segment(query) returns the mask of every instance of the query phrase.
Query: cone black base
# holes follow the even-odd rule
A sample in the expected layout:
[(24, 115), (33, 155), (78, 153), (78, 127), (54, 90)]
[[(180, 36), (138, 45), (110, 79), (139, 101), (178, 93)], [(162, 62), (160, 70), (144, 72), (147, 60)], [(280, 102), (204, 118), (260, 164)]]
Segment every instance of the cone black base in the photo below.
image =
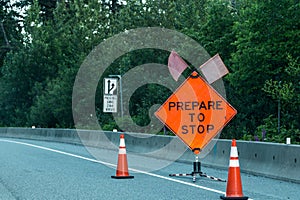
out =
[(111, 178), (120, 179), (131, 179), (135, 177), (133, 176), (111, 176)]
[(248, 200), (248, 197), (230, 197), (220, 196), (221, 199), (228, 200)]

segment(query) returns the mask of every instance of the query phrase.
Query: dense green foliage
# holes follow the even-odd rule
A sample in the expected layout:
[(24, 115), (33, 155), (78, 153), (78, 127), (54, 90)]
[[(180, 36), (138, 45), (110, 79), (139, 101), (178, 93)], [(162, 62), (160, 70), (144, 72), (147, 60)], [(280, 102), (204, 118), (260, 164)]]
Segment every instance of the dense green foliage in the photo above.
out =
[[(228, 101), (238, 110), (238, 114), (222, 133), (221, 137), (282, 142), (285, 137), (292, 137), (292, 142), (300, 142), (300, 25), (300, 3), (296, 0), (268, 0), (264, 1), (232, 0), (201, 0), (197, 1), (181, 0), (140, 1), (136, 0), (117, 1), (81, 0), (37, 0), (13, 1), (5, 0), (0, 3), (1, 8), (0, 17), (0, 126), (21, 126), (60, 127), (73, 128), (72, 103), (72, 90), (76, 74), (82, 62), (92, 49), (105, 39), (123, 31), (140, 27), (163, 27), (183, 33), (197, 41), (212, 55), (219, 53), (231, 73), (224, 78)], [(136, 90), (130, 101), (130, 115), (138, 125), (147, 125), (150, 120), (148, 112), (152, 105), (164, 102), (170, 94), (169, 90), (160, 86), (148, 84)], [(167, 64), (168, 52), (152, 49), (144, 49), (126, 54), (116, 60), (105, 73), (110, 74), (124, 74), (133, 67), (147, 63), (156, 63)], [(102, 84), (99, 80), (96, 102), (97, 116), (102, 127), (109, 129), (118, 128), (110, 113), (102, 113)], [(128, 116), (122, 120), (125, 124)], [(20, 15), (20, 9), (25, 12)], [(188, 69), (184, 74), (189, 74)]]

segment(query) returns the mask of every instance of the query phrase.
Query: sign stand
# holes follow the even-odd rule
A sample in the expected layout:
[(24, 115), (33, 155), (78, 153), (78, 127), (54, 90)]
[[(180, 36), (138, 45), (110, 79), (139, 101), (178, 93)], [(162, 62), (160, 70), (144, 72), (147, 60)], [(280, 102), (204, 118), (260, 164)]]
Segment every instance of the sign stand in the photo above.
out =
[(205, 177), (214, 180), (225, 182), (225, 180), (207, 175), (201, 171), (201, 164), (198, 155), (206, 146), (222, 129), (237, 113), (237, 112), (222, 96), (199, 75), (197, 71), (194, 71), (177, 89), (164, 103), (155, 113), (156, 117), (164, 124), (188, 146), (192, 150), (195, 155), (195, 162), (193, 162), (193, 169), (192, 173), (186, 174), (169, 174), (169, 176), (192, 176), (195, 183), (196, 180), (196, 176)]
[(199, 175), (200, 177), (204, 177), (214, 180), (222, 182), (226, 182), (226, 180), (219, 178), (211, 176), (208, 175), (202, 172), (201, 171), (201, 162), (199, 160), (198, 154), (195, 154), (195, 161), (193, 163), (193, 172), (188, 174), (187, 173), (183, 174), (169, 174), (169, 176), (192, 176), (193, 178), (193, 182), (197, 181), (196, 180), (196, 175)]

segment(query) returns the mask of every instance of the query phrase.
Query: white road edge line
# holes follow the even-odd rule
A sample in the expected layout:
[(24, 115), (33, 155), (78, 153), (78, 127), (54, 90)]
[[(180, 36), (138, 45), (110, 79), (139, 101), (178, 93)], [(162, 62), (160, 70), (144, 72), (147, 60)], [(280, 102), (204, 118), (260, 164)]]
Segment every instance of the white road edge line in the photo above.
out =
[[(81, 156), (75, 154), (69, 153), (62, 151), (53, 149), (46, 147), (41, 146), (23, 142), (20, 142), (12, 140), (0, 139), (0, 141), (5, 142), (19, 144), (36, 148), (53, 152), (69, 156), (85, 160), (92, 162), (110, 166), (115, 167), (117, 165), (97, 160)], [(186, 182), (168, 177), (167, 177), (152, 173), (131, 168), (129, 168), (129, 170), (140, 173), (155, 177), (179, 183), (190, 186), (213, 192), (225, 195), (226, 193), (222, 191), (210, 188), (198, 185), (197, 185), (193, 183)], [(252, 199), (248, 198), (250, 199), (248, 200), (254, 200)]]

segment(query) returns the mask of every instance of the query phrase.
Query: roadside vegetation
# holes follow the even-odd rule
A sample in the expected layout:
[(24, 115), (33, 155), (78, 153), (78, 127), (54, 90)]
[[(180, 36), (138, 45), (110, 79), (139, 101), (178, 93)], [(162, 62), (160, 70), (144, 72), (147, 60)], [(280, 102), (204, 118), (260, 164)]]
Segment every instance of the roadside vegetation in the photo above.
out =
[[(23, 127), (35, 125), (37, 127), (74, 128), (72, 112), (72, 90), (76, 74), (82, 62), (93, 48), (107, 38), (124, 31), (139, 27), (162, 27), (175, 30), (187, 35), (201, 44), (212, 56), (219, 53), (230, 72), (223, 80), (225, 85), (228, 101), (237, 109), (238, 114), (223, 130), (221, 137), (258, 141), (285, 142), (285, 137), (290, 137), (292, 142), (300, 144), (300, 6), (299, 0), (199, 0), (195, 1), (185, 0), (163, 0), (157, 1), (119, 0), (59, 0), (55, 1), (41, 0), (1, 0), (0, 6), (0, 126)], [(153, 104), (163, 103), (171, 93), (165, 88), (149, 84), (137, 90), (131, 98), (130, 107), (131, 118), (141, 126), (149, 123), (148, 111)], [(124, 74), (133, 67), (147, 63), (157, 63), (166, 64), (170, 52), (151, 49), (145, 49), (124, 54), (110, 66), (106, 74)], [(111, 130), (118, 127), (111, 114), (102, 112), (102, 89), (100, 84), (96, 104), (98, 119), (104, 129)], [(124, 117), (122, 123), (126, 123), (129, 117)], [(185, 70), (186, 76), (190, 72)]]

